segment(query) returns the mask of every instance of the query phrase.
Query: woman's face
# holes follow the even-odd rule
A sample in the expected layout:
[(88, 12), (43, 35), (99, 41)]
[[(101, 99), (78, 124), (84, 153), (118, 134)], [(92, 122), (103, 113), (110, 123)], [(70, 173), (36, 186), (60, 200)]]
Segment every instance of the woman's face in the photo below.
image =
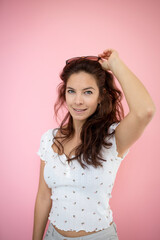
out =
[(67, 82), (65, 95), (66, 99), (66, 103), (69, 111), (74, 120), (76, 120), (84, 122), (88, 117), (94, 113), (97, 108), (97, 104), (101, 101), (99, 101), (99, 89), (97, 85), (96, 81), (92, 74), (89, 74), (85, 72), (78, 72), (80, 73), (75, 73), (70, 76)]

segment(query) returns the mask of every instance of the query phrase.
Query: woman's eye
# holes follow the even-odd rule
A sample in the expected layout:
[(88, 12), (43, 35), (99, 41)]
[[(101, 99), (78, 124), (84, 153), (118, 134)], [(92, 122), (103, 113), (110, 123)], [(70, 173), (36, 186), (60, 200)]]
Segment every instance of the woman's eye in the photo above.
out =
[(92, 94), (92, 91), (87, 91), (84, 93), (88, 95)]
[[(92, 91), (85, 91), (84, 94), (87, 95), (91, 95), (92, 93)], [(68, 90), (67, 92), (70, 94), (75, 93), (75, 91), (73, 90)]]
[(71, 90), (66, 91), (69, 93), (73, 93), (75, 91)]

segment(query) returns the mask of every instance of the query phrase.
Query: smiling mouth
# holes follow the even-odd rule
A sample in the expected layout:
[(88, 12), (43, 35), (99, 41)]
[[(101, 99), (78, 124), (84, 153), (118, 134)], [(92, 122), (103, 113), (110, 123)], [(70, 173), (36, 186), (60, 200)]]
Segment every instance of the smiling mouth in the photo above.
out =
[(88, 109), (77, 109), (73, 108), (74, 111), (79, 112), (83, 112)]

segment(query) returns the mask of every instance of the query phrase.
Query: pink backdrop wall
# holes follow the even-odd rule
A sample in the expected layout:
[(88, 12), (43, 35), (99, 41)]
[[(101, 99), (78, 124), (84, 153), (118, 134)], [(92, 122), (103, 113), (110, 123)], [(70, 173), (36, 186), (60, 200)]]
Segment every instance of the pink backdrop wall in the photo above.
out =
[[(6, 0), (0, 2), (1, 45), (1, 71), (0, 90), (1, 116), (0, 120), (1, 128), (0, 140), (1, 152), (1, 162), (0, 187), (1, 191), (0, 206), (0, 239), (7, 240), (11, 239), (22, 240), (31, 239), (33, 223), (34, 205), (38, 186), (40, 161), (37, 153), (42, 133), (48, 129), (57, 127), (53, 115), (53, 107), (56, 97), (56, 85), (60, 82), (59, 74), (63, 67), (67, 58), (84, 55), (95, 55), (110, 47), (116, 49), (121, 57), (144, 84), (150, 93), (156, 105), (157, 111), (154, 118), (145, 131), (143, 135), (133, 146), (121, 166), (118, 172), (110, 203), (113, 211), (113, 216), (118, 229), (119, 240), (152, 240), (158, 240), (160, 233), (159, 223), (160, 213), (159, 203), (160, 199), (160, 169), (159, 145), (160, 141), (160, 128), (159, 124), (160, 118), (160, 101), (159, 95), (160, 85), (159, 81), (160, 45), (160, 4), (158, 0), (139, 1), (115, 0), (110, 1), (100, 0), (77, 1), (71, 0), (64, 1), (44, 0), (25, 0)], [(124, 101), (125, 110), (127, 111), (126, 101)]]

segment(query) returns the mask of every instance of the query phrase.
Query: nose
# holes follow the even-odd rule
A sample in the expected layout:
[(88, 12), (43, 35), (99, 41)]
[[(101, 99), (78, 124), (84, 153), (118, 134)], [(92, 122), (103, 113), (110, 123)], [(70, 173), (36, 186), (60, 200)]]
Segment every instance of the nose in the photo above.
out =
[(76, 94), (75, 97), (74, 101), (76, 105), (80, 105), (83, 104), (83, 96), (80, 94)]

